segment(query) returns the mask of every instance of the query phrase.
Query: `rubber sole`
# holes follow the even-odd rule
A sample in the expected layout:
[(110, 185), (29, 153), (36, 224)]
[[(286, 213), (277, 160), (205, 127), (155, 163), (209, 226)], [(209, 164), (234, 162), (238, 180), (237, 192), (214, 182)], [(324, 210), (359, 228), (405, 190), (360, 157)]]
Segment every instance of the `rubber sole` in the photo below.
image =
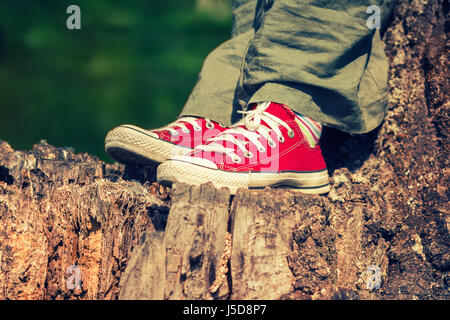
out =
[(153, 136), (147, 131), (135, 126), (129, 125), (123, 125), (111, 130), (107, 135), (105, 139), (105, 151), (116, 161), (127, 164), (129, 163), (141, 165), (149, 165), (158, 164), (175, 155), (182, 155), (192, 150), (189, 148), (181, 147)]
[(178, 182), (194, 185), (199, 185), (208, 182), (212, 182), (216, 188), (228, 187), (233, 196), (239, 188), (255, 188), (276, 187), (290, 187), (299, 192), (311, 194), (322, 194), (330, 192), (329, 178), (327, 169), (315, 172), (293, 172), (289, 171), (277, 173), (230, 172), (217, 169), (213, 169), (177, 160), (167, 160), (158, 167), (157, 172), (157, 178), (160, 183), (167, 184)]

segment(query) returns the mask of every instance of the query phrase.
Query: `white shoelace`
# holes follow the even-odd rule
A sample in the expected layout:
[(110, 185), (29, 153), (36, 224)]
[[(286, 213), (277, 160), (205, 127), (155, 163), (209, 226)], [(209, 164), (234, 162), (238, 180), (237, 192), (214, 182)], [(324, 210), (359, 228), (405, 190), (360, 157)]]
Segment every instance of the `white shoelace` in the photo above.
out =
[[(192, 125), (194, 130), (198, 132), (202, 130), (202, 127), (197, 123), (198, 118), (192, 117), (183, 117), (171, 123), (166, 126), (159, 129), (157, 130), (167, 130), (173, 135), (177, 135), (179, 134), (177, 130), (174, 128), (179, 127), (183, 133), (190, 133), (190, 130), (187, 128), (185, 123), (188, 123)], [(206, 122), (206, 127), (210, 129), (215, 127), (214, 126), (210, 119), (206, 118), (204, 118)]]
[[(259, 104), (254, 110), (248, 111), (237, 111), (245, 116), (243, 119), (217, 136), (208, 140), (209, 144), (196, 147), (195, 149), (210, 152), (219, 152), (227, 155), (236, 163), (240, 163), (242, 159), (235, 153), (235, 148), (227, 148), (222, 144), (216, 143), (219, 141), (228, 141), (235, 145), (243, 152), (245, 157), (250, 158), (254, 156), (246, 147), (248, 143), (237, 138), (233, 135), (239, 134), (243, 136), (256, 146), (259, 152), (264, 152), (267, 150), (258, 139), (261, 136), (267, 140), (270, 147), (274, 148), (276, 145), (274, 141), (270, 135), (271, 131), (275, 132), (281, 144), (284, 142), (284, 138), (279, 127), (280, 125), (288, 130), (288, 134), (291, 139), (294, 135), (294, 132), (284, 121), (273, 115), (265, 111), (271, 102), (265, 102)], [(268, 127), (262, 124), (262, 120), (268, 125)], [(239, 126), (243, 124), (245, 128)]]

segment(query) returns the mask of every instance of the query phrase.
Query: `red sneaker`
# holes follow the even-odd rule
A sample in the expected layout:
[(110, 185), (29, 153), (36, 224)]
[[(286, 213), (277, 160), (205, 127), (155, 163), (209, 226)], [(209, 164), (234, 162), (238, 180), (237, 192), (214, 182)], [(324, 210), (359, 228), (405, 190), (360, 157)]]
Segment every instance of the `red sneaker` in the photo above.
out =
[(183, 117), (160, 129), (147, 130), (131, 125), (122, 125), (111, 130), (107, 135), (105, 139), (105, 150), (115, 160), (122, 163), (149, 164), (160, 163), (172, 156), (181, 155), (185, 154), (193, 150), (196, 146), (204, 144), (209, 139), (217, 135), (226, 129), (226, 127), (216, 122), (206, 118), (197, 117)]
[(326, 193), (330, 190), (328, 173), (319, 145), (311, 146), (308, 137), (302, 131), (298, 118), (288, 107), (274, 103), (259, 103), (253, 110), (247, 111), (244, 119), (210, 140), (204, 145), (197, 146), (192, 152), (183, 156), (172, 157), (159, 166), (157, 172), (158, 182), (181, 182), (191, 184), (199, 184), (211, 181), (216, 187), (228, 187), (233, 195), (239, 187), (248, 188), (262, 188), (268, 186), (286, 186), (298, 188), (300, 192), (319, 194)]

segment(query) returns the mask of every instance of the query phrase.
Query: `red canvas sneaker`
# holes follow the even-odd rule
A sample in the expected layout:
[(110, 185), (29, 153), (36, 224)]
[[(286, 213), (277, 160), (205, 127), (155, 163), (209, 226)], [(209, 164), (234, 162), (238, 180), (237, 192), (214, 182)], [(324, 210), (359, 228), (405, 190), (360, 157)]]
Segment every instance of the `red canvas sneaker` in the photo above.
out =
[(191, 152), (185, 155), (172, 157), (161, 164), (158, 168), (157, 173), (158, 181), (165, 183), (181, 182), (191, 184), (198, 184), (211, 182), (217, 187), (228, 187), (233, 195), (240, 188), (262, 188), (268, 186), (287, 186), (297, 188), (300, 192), (318, 194), (326, 193), (330, 190), (328, 173), (319, 145), (314, 142), (314, 130), (306, 130), (298, 116), (286, 106), (274, 103), (266, 102), (258, 104), (251, 111), (241, 112), (246, 114), (244, 119), (211, 139), (204, 145), (199, 145)]
[(226, 127), (216, 122), (206, 118), (196, 117), (183, 117), (160, 129), (147, 130), (131, 125), (122, 125), (111, 130), (107, 135), (105, 141), (105, 150), (115, 160), (122, 163), (149, 164), (160, 163), (172, 156), (183, 155), (193, 150), (196, 146), (204, 144), (209, 139), (217, 135), (226, 129)]

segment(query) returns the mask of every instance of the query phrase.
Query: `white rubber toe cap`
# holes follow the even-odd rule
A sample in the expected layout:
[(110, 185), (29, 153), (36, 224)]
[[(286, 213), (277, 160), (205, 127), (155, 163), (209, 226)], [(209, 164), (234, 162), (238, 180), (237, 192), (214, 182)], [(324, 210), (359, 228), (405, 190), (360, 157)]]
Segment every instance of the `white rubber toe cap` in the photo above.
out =
[(172, 160), (180, 161), (193, 164), (198, 165), (209, 168), (214, 169), (218, 169), (217, 165), (213, 162), (209, 160), (197, 157), (187, 156), (174, 156), (169, 159)]

